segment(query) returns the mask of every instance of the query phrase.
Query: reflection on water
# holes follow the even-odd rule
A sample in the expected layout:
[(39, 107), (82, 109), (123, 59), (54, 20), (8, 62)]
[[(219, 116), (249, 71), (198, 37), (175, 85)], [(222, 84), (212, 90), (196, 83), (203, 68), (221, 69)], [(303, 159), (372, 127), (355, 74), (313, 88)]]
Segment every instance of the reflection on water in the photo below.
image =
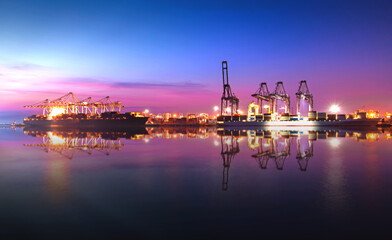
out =
[[(251, 155), (257, 162), (260, 168), (265, 170), (272, 160), (277, 170), (283, 170), (285, 162), (290, 156), (291, 152), (291, 146), (295, 144), (296, 154), (296, 159), (300, 171), (306, 171), (308, 167), (309, 161), (314, 155), (314, 148), (313, 146), (315, 141), (327, 141), (330, 146), (336, 150), (339, 146), (342, 138), (349, 138), (358, 141), (367, 141), (371, 142), (378, 141), (382, 138), (390, 139), (390, 130), (359, 131), (335, 130), (301, 131), (301, 129), (293, 130), (235, 130), (220, 129), (217, 133), (221, 138), (221, 143), (222, 149), (221, 153), (223, 160), (223, 184), (222, 188), (224, 191), (228, 190), (229, 174), (230, 165), (235, 155), (240, 152), (238, 141), (246, 137), (248, 140), (248, 148), (257, 152)], [(328, 187), (331, 187), (331, 191), (335, 191), (333, 195), (340, 195), (336, 191), (342, 192), (338, 185), (343, 182), (342, 176), (343, 168), (340, 164), (340, 160), (336, 151), (331, 151), (332, 153), (330, 164), (331, 171), (328, 177), (329, 181)]]
[[(24, 219), (29, 219), (27, 231), (40, 237), (49, 229), (56, 233), (61, 232), (65, 239), (73, 238), (69, 231), (78, 233), (79, 238), (94, 238), (98, 235), (108, 239), (131, 235), (137, 231), (136, 238), (157, 239), (183, 239), (197, 235), (201, 239), (207, 239), (211, 236), (226, 236), (233, 239), (250, 238), (259, 232), (260, 226), (264, 226), (262, 235), (289, 238), (332, 238), (348, 232), (354, 235), (364, 235), (382, 231), (392, 214), (390, 170), (392, 166), (390, 158), (392, 154), (390, 130), (352, 130), (336, 129), (318, 130), (306, 128), (292, 129), (250, 129), (246, 130), (205, 128), (172, 128), (153, 127), (123, 131), (104, 131), (24, 129), (23, 134), (17, 129), (4, 137), (0, 131), (0, 146), (3, 156), (0, 162), (0, 193), (2, 194), (0, 224), (12, 222), (13, 226), (26, 226)], [(304, 234), (302, 226), (305, 222), (312, 225)], [(280, 231), (283, 223), (287, 231)]]
[[(328, 179), (329, 196), (334, 195), (344, 195), (337, 192), (344, 192), (341, 188), (340, 184), (344, 181), (342, 174), (343, 168), (337, 149), (338, 149), (342, 138), (349, 138), (361, 142), (366, 141), (373, 142), (378, 141), (382, 138), (391, 139), (391, 135), (389, 130), (356, 131), (340, 130), (265, 130), (261, 129), (255, 130), (238, 130), (207, 128), (183, 128), (152, 127), (145, 129), (140, 129), (129, 131), (115, 131), (89, 132), (77, 130), (59, 131), (29, 130), (25, 130), (24, 133), (34, 137), (38, 137), (42, 138), (42, 143), (24, 144), (24, 146), (39, 148), (46, 152), (55, 152), (71, 160), (77, 152), (83, 152), (90, 155), (96, 152), (109, 155), (112, 150), (121, 151), (124, 145), (120, 139), (137, 140), (142, 140), (147, 143), (152, 139), (156, 138), (167, 139), (189, 138), (208, 139), (211, 135), (220, 137), (220, 141), (214, 141), (214, 145), (221, 146), (221, 155), (223, 162), (223, 171), (222, 190), (227, 192), (229, 181), (229, 169), (234, 158), (240, 151), (239, 141), (247, 137), (249, 149), (256, 152), (250, 156), (255, 159), (260, 169), (265, 170), (272, 164), (278, 170), (283, 170), (285, 162), (291, 155), (291, 148), (296, 150), (295, 157), (300, 171), (307, 171), (309, 162), (314, 155), (314, 148), (313, 146), (315, 141), (327, 141), (332, 149), (328, 169), (331, 169), (327, 177)], [(52, 163), (54, 169), (62, 168), (65, 163)], [(61, 178), (62, 174), (60, 173), (54, 174), (52, 178)]]

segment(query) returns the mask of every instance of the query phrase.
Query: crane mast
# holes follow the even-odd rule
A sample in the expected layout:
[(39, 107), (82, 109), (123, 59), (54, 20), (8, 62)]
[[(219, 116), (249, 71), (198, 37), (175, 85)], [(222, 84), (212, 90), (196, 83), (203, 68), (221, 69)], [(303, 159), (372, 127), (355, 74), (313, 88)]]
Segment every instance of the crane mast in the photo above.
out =
[(229, 84), (228, 75), (228, 66), (227, 61), (222, 61), (222, 67), (223, 87), (223, 91), (221, 99), (221, 116), (224, 115), (228, 115), (232, 116), (238, 112), (239, 102), (239, 98), (234, 95)]
[(23, 107), (28, 108), (39, 108), (43, 109), (43, 115), (50, 115), (54, 109), (60, 109), (66, 114), (77, 114), (81, 113), (88, 114), (100, 114), (105, 112), (114, 111), (120, 111), (125, 108), (122, 106), (120, 101), (112, 101), (110, 97), (108, 96), (97, 101), (93, 101), (91, 97), (86, 98), (80, 101), (76, 97), (71, 91), (69, 93), (59, 98), (53, 100), (45, 99), (44, 101), (31, 105), (27, 105)]
[(301, 80), (300, 83), (299, 88), (296, 94), (297, 113), (298, 117), (300, 115), (301, 99), (302, 99), (308, 102), (309, 107), (309, 111), (313, 111), (313, 97), (308, 88), (306, 80)]
[(257, 103), (261, 109), (261, 113), (263, 114), (263, 110), (264, 106), (263, 105), (263, 101), (269, 102), (268, 103), (268, 113), (272, 112), (271, 111), (271, 99), (272, 99), (266, 83), (267, 82), (262, 82), (260, 85), (259, 89), (253, 94), (251, 96), (256, 98), (257, 99)]
[(285, 113), (289, 113), (290, 105), (290, 97), (286, 92), (283, 85), (283, 82), (277, 82), (276, 85), (274, 93), (271, 93), (270, 95), (272, 102), (272, 113), (277, 113), (277, 101), (280, 101), (284, 103), (285, 104), (284, 111)]

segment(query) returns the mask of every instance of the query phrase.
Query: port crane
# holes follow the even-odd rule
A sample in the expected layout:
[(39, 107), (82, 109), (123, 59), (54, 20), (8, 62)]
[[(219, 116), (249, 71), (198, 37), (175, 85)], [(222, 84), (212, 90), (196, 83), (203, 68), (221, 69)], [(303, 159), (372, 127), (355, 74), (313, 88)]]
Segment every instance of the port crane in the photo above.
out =
[(259, 89), (253, 94), (251, 96), (256, 98), (257, 99), (257, 103), (261, 109), (261, 114), (263, 114), (263, 110), (264, 106), (263, 105), (263, 101), (269, 102), (268, 103), (268, 113), (272, 112), (271, 111), (271, 104), (272, 100), (271, 95), (268, 89), (267, 83), (266, 82), (262, 82), (260, 85)]
[(285, 113), (289, 113), (290, 105), (290, 97), (286, 92), (283, 85), (283, 81), (282, 83), (281, 81), (276, 83), (275, 91), (269, 95), (272, 100), (272, 113), (276, 113), (277, 111), (277, 101), (280, 101), (284, 103), (285, 104), (284, 111)]
[(300, 112), (301, 102), (302, 99), (308, 102), (309, 107), (309, 111), (313, 111), (313, 97), (308, 88), (306, 80), (301, 80), (300, 83), (299, 88), (296, 94), (297, 113), (298, 116), (300, 116)]
[(232, 161), (235, 155), (239, 153), (240, 150), (239, 147), (238, 139), (236, 137), (232, 136), (221, 136), (221, 154), (223, 161), (223, 171), (222, 190), (227, 192), (228, 188), (229, 174), (229, 169)]
[(227, 61), (222, 61), (222, 67), (223, 87), (223, 91), (221, 99), (221, 116), (226, 115), (228, 115), (233, 116), (233, 115), (238, 113), (239, 102), (239, 98), (232, 92), (229, 82), (228, 77), (228, 66)]
[(120, 111), (125, 108), (122, 106), (120, 101), (112, 101), (110, 97), (108, 96), (97, 101), (93, 101), (91, 97), (86, 98), (80, 101), (78, 99), (71, 91), (69, 93), (56, 99), (52, 100), (46, 99), (38, 103), (31, 105), (27, 105), (23, 107), (28, 108), (39, 108), (43, 109), (43, 115), (50, 115), (55, 110), (60, 110), (65, 114), (75, 114), (82, 113), (87, 114), (89, 113), (100, 114), (104, 112), (115, 111), (121, 112)]

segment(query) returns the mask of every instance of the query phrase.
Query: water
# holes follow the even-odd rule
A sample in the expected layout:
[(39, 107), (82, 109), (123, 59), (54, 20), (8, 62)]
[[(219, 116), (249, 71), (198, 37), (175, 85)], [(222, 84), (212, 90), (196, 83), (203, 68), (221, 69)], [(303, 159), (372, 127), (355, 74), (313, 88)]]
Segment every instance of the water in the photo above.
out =
[(2, 227), (0, 235), (3, 239), (22, 237), (30, 239), (69, 239), (74, 238), (115, 239), (119, 238), (166, 239), (238, 239), (271, 237), (278, 238), (305, 239), (341, 238), (365, 236), (378, 237), (390, 235), (389, 222), (392, 215), (392, 182), (391, 174), (392, 138), (389, 130), (355, 131), (314, 131), (302, 129), (262, 131), (258, 130), (186, 129), (144, 129), (127, 132), (49, 131), (13, 129), (0, 129), (0, 223)]

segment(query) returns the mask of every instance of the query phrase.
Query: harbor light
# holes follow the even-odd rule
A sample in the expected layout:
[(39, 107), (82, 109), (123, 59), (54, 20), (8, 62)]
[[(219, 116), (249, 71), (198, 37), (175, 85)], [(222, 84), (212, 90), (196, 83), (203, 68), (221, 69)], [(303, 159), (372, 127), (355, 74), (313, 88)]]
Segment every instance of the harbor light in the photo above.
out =
[(266, 105), (262, 106), (266, 109), (271, 107), (269, 105)]
[(148, 111), (150, 110), (146, 109), (144, 111), (146, 114), (150, 112)]
[(219, 109), (219, 107), (218, 106), (214, 106), (214, 111), (218, 111)]
[(331, 105), (330, 110), (329, 108), (330, 112), (331, 112), (335, 114), (339, 112), (340, 111), (340, 107), (338, 105), (334, 104), (335, 105)]
[(64, 108), (57, 107), (53, 107), (50, 112), (48, 116), (48, 120), (52, 120), (53, 117), (56, 116), (63, 114), (66, 112)]

